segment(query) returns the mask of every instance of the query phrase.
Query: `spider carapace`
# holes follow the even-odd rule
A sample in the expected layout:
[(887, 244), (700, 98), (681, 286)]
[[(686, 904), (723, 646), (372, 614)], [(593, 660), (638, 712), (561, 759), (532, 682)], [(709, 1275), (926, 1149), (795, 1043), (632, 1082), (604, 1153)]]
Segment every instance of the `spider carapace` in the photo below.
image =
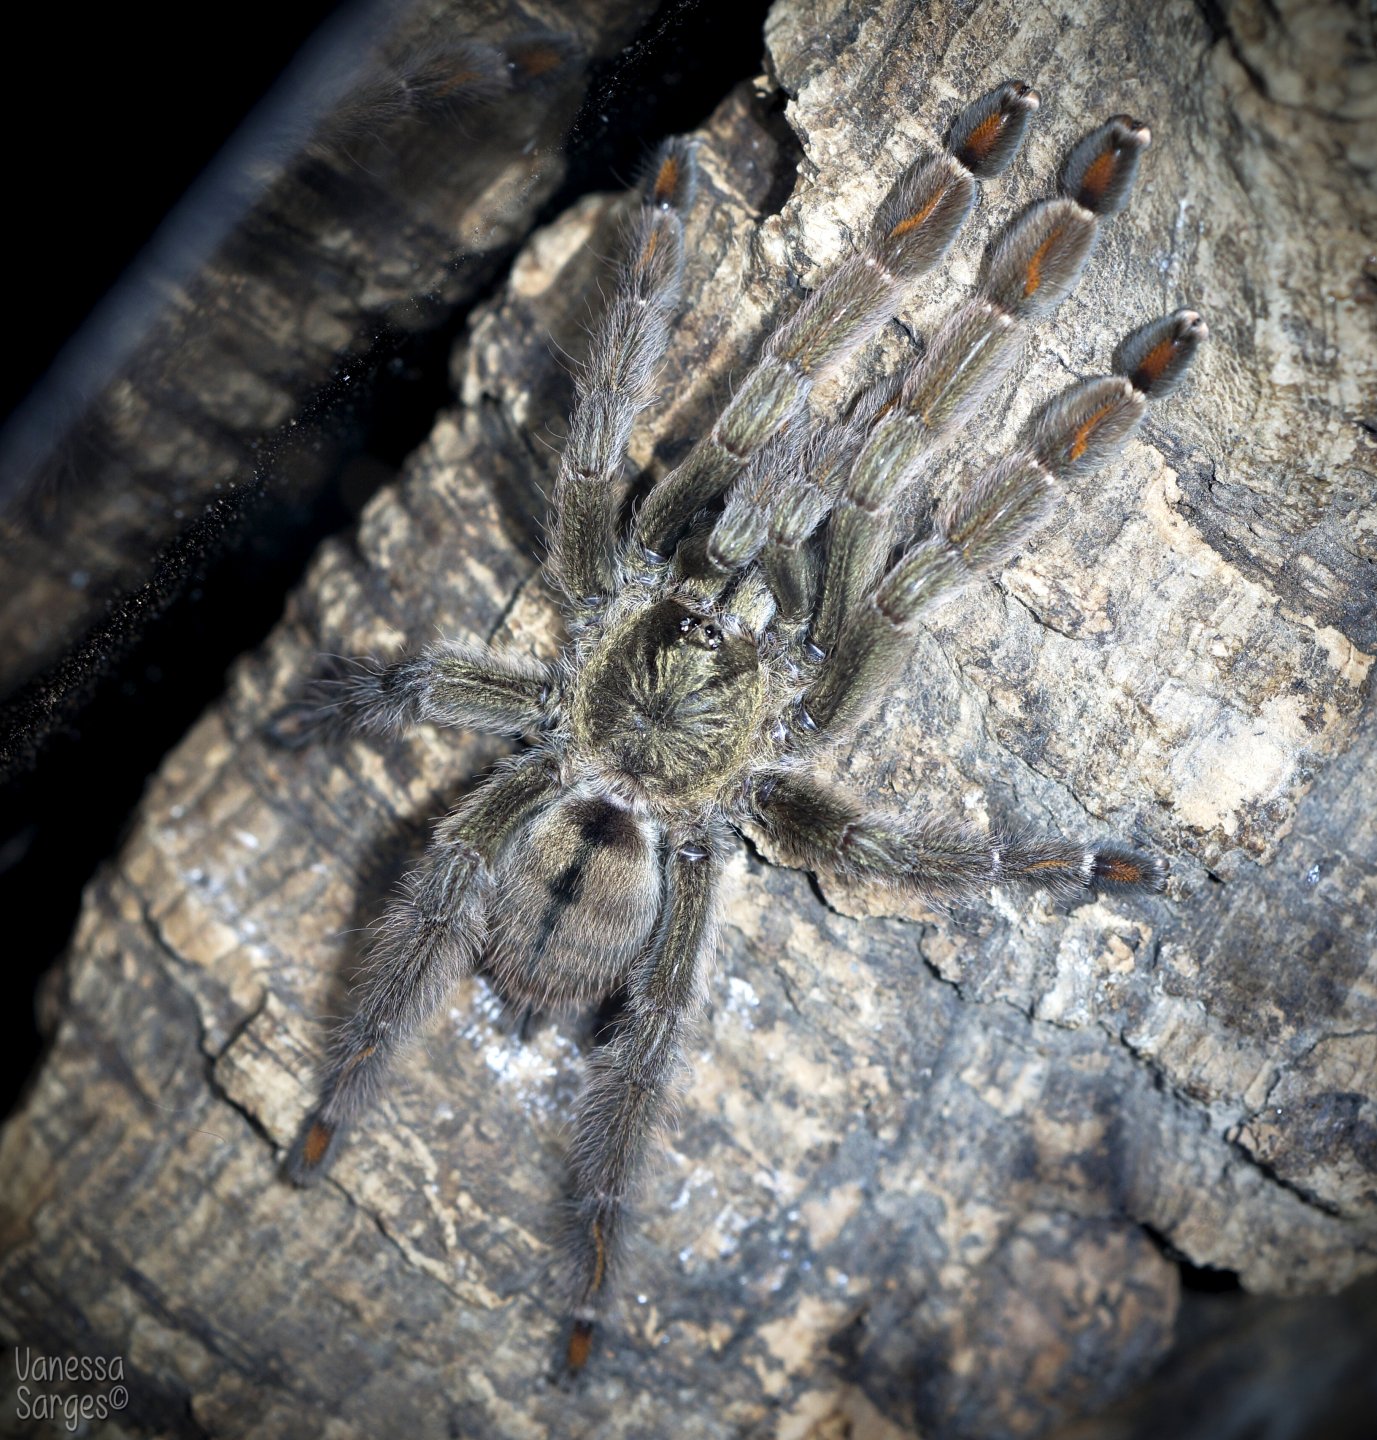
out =
[(1177, 387), (1206, 331), (1198, 314), (1180, 309), (1131, 334), (1118, 348), (1118, 374), (1075, 383), (1035, 414), (1015, 452), (974, 476), (939, 477), (939, 452), (1002, 380), (1028, 328), (1071, 292), (1103, 221), (1124, 206), (1149, 135), (1144, 125), (1117, 115), (1081, 140), (1065, 158), (1059, 194), (1030, 208), (989, 249), (976, 293), (954, 309), (907, 368), (855, 396), (841, 423), (823, 424), (808, 406), (813, 384), (876, 334), (950, 245), (974, 204), (978, 182), (1006, 168), (1039, 102), (1027, 85), (1008, 82), (961, 112), (942, 151), (917, 161), (896, 183), (863, 248), (839, 263), (773, 335), (717, 420), (620, 528), (625, 448), (634, 417), (650, 403), (680, 297), (684, 218), (692, 202), (696, 163), (689, 143), (666, 143), (645, 187), (616, 295), (594, 331), (556, 481), (546, 574), (565, 611), (566, 646), (555, 664), (477, 646), (441, 643), (391, 665), (361, 664), (276, 727), (280, 738), (298, 737), (318, 720), (391, 734), (421, 723), (520, 735), (528, 742), (439, 822), (425, 855), (379, 923), (353, 1013), (337, 1032), (318, 1104), (287, 1161), (290, 1175), (305, 1184), (325, 1173), (342, 1135), (374, 1099), (392, 1059), (462, 975), (482, 963), (508, 998), (538, 1010), (625, 994), (616, 1032), (593, 1052), (570, 1146), (570, 1197), (560, 1247), (569, 1320), (568, 1366), (583, 1366), (623, 1258), (627, 1210), (646, 1149), (665, 1121), (687, 1034), (702, 1005), (712, 955), (721, 866), (734, 830), (753, 825), (794, 865), (884, 882), (942, 901), (1008, 882), (1075, 894), (1097, 887), (1161, 890), (1160, 862), (1130, 849), (1011, 832), (976, 833), (941, 817), (880, 812), (811, 776), (817, 750), (853, 734), (904, 665), (923, 619), (957, 591), (1002, 568), (1049, 512), (1060, 481), (1105, 463), (1138, 425), (1149, 403)]

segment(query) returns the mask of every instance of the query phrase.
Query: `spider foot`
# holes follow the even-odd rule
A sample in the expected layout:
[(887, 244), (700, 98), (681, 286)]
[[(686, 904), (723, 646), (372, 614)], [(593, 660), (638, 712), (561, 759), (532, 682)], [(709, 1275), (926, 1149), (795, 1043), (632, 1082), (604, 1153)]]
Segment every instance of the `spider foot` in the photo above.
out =
[(1104, 847), (1093, 851), (1094, 888), (1133, 892), (1161, 893), (1165, 888), (1167, 873), (1165, 865), (1160, 858), (1129, 849), (1117, 847)]
[(591, 1354), (595, 1329), (593, 1322), (588, 1320), (576, 1319), (571, 1327), (565, 1353), (565, 1369), (570, 1378), (576, 1377), (583, 1371)]
[(300, 1188), (310, 1188), (327, 1175), (333, 1163), (342, 1135), (342, 1127), (328, 1123), (318, 1110), (310, 1116), (289, 1152), (284, 1165), (285, 1172), (290, 1180)]
[(271, 744), (284, 749), (301, 749), (309, 744), (340, 739), (355, 731), (368, 728), (368, 722), (382, 697), (385, 672), (372, 660), (329, 657), (305, 684), (297, 698), (275, 711), (264, 728), (264, 735)]
[(272, 715), (264, 728), (265, 738), (274, 746), (285, 749), (301, 749), (320, 738), (328, 727), (321, 705), (302, 700), (287, 704)]
[(1115, 358), (1116, 367), (1140, 393), (1154, 400), (1160, 399), (1172, 393), (1184, 379), (1198, 348), (1208, 337), (1208, 327), (1198, 313), (1189, 309), (1181, 309), (1156, 320), (1127, 336), (1118, 347)]

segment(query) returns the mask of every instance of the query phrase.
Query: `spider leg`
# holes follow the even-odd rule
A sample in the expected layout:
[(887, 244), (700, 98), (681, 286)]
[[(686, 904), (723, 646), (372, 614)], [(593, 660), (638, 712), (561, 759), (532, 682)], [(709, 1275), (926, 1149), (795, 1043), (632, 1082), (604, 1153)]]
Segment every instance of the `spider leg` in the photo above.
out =
[(668, 898), (658, 926), (631, 975), (626, 1018), (616, 1036), (594, 1056), (577, 1117), (572, 1153), (572, 1212), (564, 1242), (573, 1322), (567, 1353), (568, 1368), (578, 1371), (589, 1357), (594, 1323), (609, 1291), (624, 1239), (626, 1209), (642, 1157), (666, 1119), (686, 1033), (702, 1006), (705, 975), (713, 951), (721, 837), (703, 831), (681, 834), (668, 865)]
[(634, 419), (653, 399), (658, 368), (668, 344), (671, 320), (679, 302), (683, 251), (683, 214), (691, 204), (696, 172), (691, 148), (676, 138), (662, 145), (647, 183), (614, 300), (594, 330), (589, 356), (578, 381), (568, 436), (555, 482), (547, 570), (563, 593), (574, 618), (595, 612), (611, 593), (618, 478)]
[(760, 563), (781, 619), (791, 625), (801, 624), (813, 610), (820, 573), (819, 557), (809, 541), (831, 506), (834, 487), (829, 482), (840, 477), (849, 467), (859, 447), (860, 437), (852, 425), (844, 424), (825, 429), (814, 439), (792, 482), (776, 497), (765, 520), (766, 529)]
[(751, 798), (751, 816), (795, 864), (811, 870), (903, 884), (936, 901), (960, 899), (983, 892), (994, 882), (1038, 885), (1071, 897), (1088, 889), (1161, 891), (1166, 875), (1160, 860), (1120, 846), (1094, 847), (1057, 838), (1022, 833), (982, 835), (944, 820), (907, 821), (864, 810), (845, 794), (797, 773), (774, 772), (757, 779)]
[(1184, 309), (1155, 321), (1123, 342), (1118, 358), (1125, 374), (1079, 382), (1045, 405), (1032, 422), (1028, 444), (956, 493), (938, 513), (931, 535), (909, 548), (850, 616), (836, 644), (801, 699), (796, 724), (800, 739), (853, 726), (867, 714), (908, 655), (913, 632), (925, 611), (1008, 562), (1046, 513), (1056, 477), (1078, 474), (1102, 464), (1120, 449), (1142, 418), (1149, 400), (1170, 392), (1180, 382), (1207, 330), (1198, 314)]
[(766, 541), (765, 519), (771, 491), (782, 482), (792, 485), (801, 463), (805, 440), (803, 426), (793, 426), (781, 431), (758, 450), (729, 492), (724, 510), (714, 520), (704, 516), (684, 535), (675, 549), (673, 566), (676, 579), (709, 600), (721, 594), (729, 581), (756, 560)]
[(791, 624), (801, 622), (811, 610), (818, 579), (818, 563), (809, 538), (830, 509), (871, 426), (894, 405), (900, 382), (894, 377), (881, 380), (855, 399), (845, 423), (815, 428), (794, 425), (783, 430), (758, 451), (728, 493), (722, 510), (706, 529), (692, 531), (680, 543), (675, 556), (676, 570), (714, 593), (757, 558), (761, 558), (774, 612)]
[[(899, 387), (898, 376), (878, 382), (858, 397), (844, 423), (822, 429), (805, 448), (803, 458), (790, 483), (773, 497), (766, 523), (766, 537), (760, 561), (781, 618), (789, 624), (802, 624), (814, 610), (822, 568), (817, 548), (809, 542), (829, 512), (873, 424), (893, 406)], [(730, 499), (723, 520), (731, 509)]]
[(458, 642), (440, 642), (386, 667), (370, 660), (352, 661), (344, 672), (314, 682), (305, 698), (280, 709), (269, 724), (269, 736), (279, 744), (296, 747), (325, 733), (358, 732), (397, 736), (420, 724), (451, 726), (504, 735), (537, 733), (549, 720), (552, 700), (557, 688), (553, 669), (531, 658)]
[(1071, 152), (1063, 169), (1062, 195), (1027, 210), (990, 251), (978, 293), (955, 310), (936, 332), (923, 358), (910, 370), (892, 409), (878, 421), (854, 465), (831, 517), (821, 600), (808, 637), (814, 650), (825, 654), (836, 644), (846, 619), (868, 593), (894, 540), (897, 505), (919, 474), (1002, 378), (1029, 322), (1050, 313), (1072, 291), (1092, 247), (1099, 218), (1116, 212), (1125, 202), (1141, 155), (1150, 138), (1145, 127), (1118, 115), (1083, 139)]
[(891, 319), (914, 280), (935, 265), (947, 251), (975, 202), (975, 179), (998, 174), (1016, 154), (1037, 101), (1036, 94), (1020, 82), (1008, 82), (966, 108), (954, 126), (945, 151), (917, 163), (906, 172), (880, 210), (864, 250), (840, 262), (766, 342), (757, 361), (708, 434), (647, 496), (635, 519), (635, 541), (653, 559), (667, 559), (686, 524), (699, 509), (725, 492), (752, 455), (802, 414), (814, 382), (874, 335)]
[(542, 757), (531, 753), (494, 774), (441, 821), (419, 867), (405, 880), (402, 894), (387, 908), (368, 959), (356, 1009), (336, 1035), (317, 1108), (306, 1123), (286, 1162), (287, 1173), (297, 1184), (310, 1185), (327, 1173), (343, 1133), (376, 1099), (393, 1058), (444, 999), (454, 982), (471, 968), (484, 943), (493, 869), (502, 850), (527, 824), (533, 812), (557, 789), (558, 778)]

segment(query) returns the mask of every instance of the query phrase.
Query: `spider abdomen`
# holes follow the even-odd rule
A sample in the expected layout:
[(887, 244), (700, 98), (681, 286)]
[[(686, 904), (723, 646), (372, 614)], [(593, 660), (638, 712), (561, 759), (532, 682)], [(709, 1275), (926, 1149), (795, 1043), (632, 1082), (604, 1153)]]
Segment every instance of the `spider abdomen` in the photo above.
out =
[(541, 1009), (596, 999), (618, 984), (649, 935), (661, 907), (663, 888), (658, 831), (646, 816), (599, 793), (573, 791), (547, 808), (512, 842), (498, 864), (495, 880), (505, 902), (494, 918), (487, 964), (502, 993)]

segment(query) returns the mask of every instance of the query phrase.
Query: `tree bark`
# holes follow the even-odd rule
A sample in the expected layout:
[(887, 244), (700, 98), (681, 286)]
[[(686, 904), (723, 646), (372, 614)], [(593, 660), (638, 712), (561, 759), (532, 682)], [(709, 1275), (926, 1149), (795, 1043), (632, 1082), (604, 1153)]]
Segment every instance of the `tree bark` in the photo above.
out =
[(971, 97), (1012, 76), (1033, 82), (1043, 103), (1023, 157), (987, 194), (956, 256), (847, 380), (893, 365), (973, 281), (983, 239), (1041, 193), (1070, 141), (1116, 110), (1151, 121), (1155, 136), (1138, 194), (1108, 230), (1081, 288), (1030, 341), (1024, 375), (963, 444), (967, 460), (1007, 445), (1033, 406), (1072, 375), (1103, 372), (1120, 335), (1180, 303), (1202, 311), (1213, 336), (1188, 387), (1155, 411), (1121, 460), (1072, 492), (1001, 582), (943, 610), (873, 724), (822, 764), (824, 775), (893, 808), (1137, 839), (1170, 859), (1167, 896), (1057, 906), (1004, 893), (951, 917), (774, 866), (749, 844), (732, 856), (714, 996), (674, 1132), (645, 1191), (623, 1315), (600, 1340), (576, 1394), (550, 1384), (561, 1324), (546, 1272), (564, 1176), (564, 1136), (593, 1027), (575, 1016), (518, 1041), (485, 979), (467, 980), (322, 1188), (292, 1191), (279, 1165), (310, 1103), (327, 1020), (345, 1009), (360, 936), (440, 815), (507, 747), (450, 731), (285, 753), (264, 742), (263, 726), (325, 652), (388, 654), (436, 633), (550, 652), (556, 614), (536, 575), (539, 507), (572, 389), (560, 353), (578, 351), (627, 202), (591, 197), (531, 239), (453, 362), (459, 401), (351, 537), (326, 544), (280, 626), (154, 778), (126, 845), (91, 887), (70, 955), (45, 996), (52, 1049), (0, 1145), (4, 1333), (38, 1349), (126, 1356), (132, 1398), (121, 1433), (885, 1437), (1030, 1435), (1109, 1403), (1150, 1370), (1172, 1341), (1180, 1255), (1267, 1295), (1334, 1290), (1375, 1267), (1377, 1011), (1372, 918), (1377, 897), (1373, 426), (1373, 48), (1358, 11), (1090, 4), (1060, 17), (1006, 3), (913, 7), (780, 0), (768, 27), (769, 78), (735, 92), (704, 125), (685, 294), (659, 408), (635, 431), (633, 462), (659, 474), (702, 429), (767, 330), (853, 241), (894, 178)]

